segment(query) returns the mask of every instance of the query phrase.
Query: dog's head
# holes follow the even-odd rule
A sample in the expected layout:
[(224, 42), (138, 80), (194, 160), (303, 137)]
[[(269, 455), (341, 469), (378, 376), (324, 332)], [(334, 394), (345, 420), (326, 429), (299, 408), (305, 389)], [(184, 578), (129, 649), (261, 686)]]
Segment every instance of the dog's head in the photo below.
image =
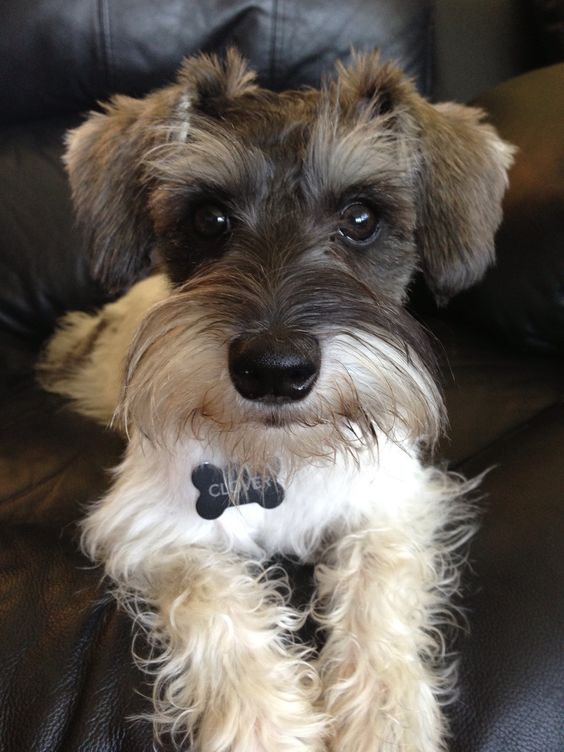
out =
[(420, 330), (404, 309), (406, 291), (418, 268), (440, 303), (480, 278), (492, 260), (511, 150), (482, 119), (481, 111), (452, 104), (433, 106), (423, 99), (395, 67), (381, 64), (377, 55), (359, 56), (321, 89), (273, 93), (257, 87), (252, 74), (234, 51), (222, 60), (202, 55), (185, 61), (176, 83), (141, 100), (119, 97), (69, 135), (67, 162), (77, 213), (91, 243), (93, 272), (110, 287), (123, 289), (142, 276), (151, 264), (161, 264), (171, 281), (171, 296), (147, 316), (130, 353), (123, 409), (150, 436), (181, 430), (183, 425), (222, 440), (241, 462), (284, 451), (309, 457), (372, 440), (376, 427), (399, 436), (434, 439), (440, 426), (441, 400), (425, 362), (428, 349)]

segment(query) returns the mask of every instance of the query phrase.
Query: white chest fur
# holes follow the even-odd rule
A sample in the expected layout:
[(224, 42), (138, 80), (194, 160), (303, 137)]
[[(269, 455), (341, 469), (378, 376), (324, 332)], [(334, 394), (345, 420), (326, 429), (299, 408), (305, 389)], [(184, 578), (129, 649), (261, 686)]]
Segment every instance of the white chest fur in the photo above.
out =
[(366, 525), (366, 519), (383, 526), (409, 524), (428, 491), (429, 475), (414, 454), (382, 437), (377, 452), (363, 451), (355, 461), (340, 454), (334, 460), (309, 464), (288, 475), (282, 463), (276, 478), (284, 490), (284, 499), (277, 508), (266, 509), (256, 503), (231, 506), (215, 519), (203, 519), (195, 508), (200, 493), (192, 479), (193, 469), (205, 461), (224, 468), (227, 459), (205, 448), (194, 439), (185, 439), (177, 443), (173, 450), (156, 447), (139, 436), (133, 436), (126, 457), (117, 472), (117, 478), (112, 490), (91, 515), (88, 524), (90, 538), (94, 537), (107, 553), (116, 546), (127, 559), (122, 565), (129, 571), (143, 565), (149, 552), (156, 555), (189, 546), (197, 545), (235, 551), (261, 560), (277, 552), (297, 556), (304, 560), (311, 559), (322, 540), (338, 527), (340, 533)]

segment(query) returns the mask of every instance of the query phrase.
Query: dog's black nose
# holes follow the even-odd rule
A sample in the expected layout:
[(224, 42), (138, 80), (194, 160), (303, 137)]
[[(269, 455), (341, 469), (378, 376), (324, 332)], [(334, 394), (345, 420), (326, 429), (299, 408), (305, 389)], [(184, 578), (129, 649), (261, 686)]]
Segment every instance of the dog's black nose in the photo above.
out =
[(246, 399), (278, 404), (303, 399), (311, 390), (318, 376), (321, 359), (319, 343), (315, 337), (301, 334), (292, 334), (283, 337), (266, 333), (248, 337), (240, 337), (231, 342), (229, 349), (229, 369), (232, 382), (239, 393)]

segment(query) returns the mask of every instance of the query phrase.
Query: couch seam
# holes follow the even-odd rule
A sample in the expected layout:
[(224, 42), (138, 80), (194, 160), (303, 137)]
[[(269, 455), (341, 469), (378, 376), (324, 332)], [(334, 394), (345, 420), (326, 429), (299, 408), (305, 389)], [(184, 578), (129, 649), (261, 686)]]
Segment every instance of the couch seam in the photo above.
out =
[(106, 94), (113, 93), (114, 86), (112, 66), (112, 45), (109, 8), (107, 0), (98, 0), (98, 15), (100, 28), (102, 59), (102, 65), (104, 74)]
[(426, 37), (425, 68), (425, 96), (432, 100), (433, 94), (433, 90), (435, 75), (434, 62), (434, 48), (436, 36), (436, 7), (434, 2), (427, 10)]
[(273, 0), (272, 7), (272, 16), (273, 18), (270, 44), (269, 79), (269, 88), (276, 88), (277, 68), (277, 40), (279, 16), (279, 0)]

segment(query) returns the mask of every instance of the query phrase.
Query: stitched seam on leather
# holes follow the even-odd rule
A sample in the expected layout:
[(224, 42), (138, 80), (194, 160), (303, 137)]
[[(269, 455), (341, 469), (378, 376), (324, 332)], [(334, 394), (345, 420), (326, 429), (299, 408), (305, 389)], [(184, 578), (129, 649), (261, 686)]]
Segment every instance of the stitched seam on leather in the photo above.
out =
[(269, 87), (274, 88), (277, 75), (277, 39), (279, 15), (279, 0), (273, 0), (272, 12), (273, 18), (272, 30), (270, 48), (269, 81)]
[[(416, 67), (410, 74), (417, 86), (417, 90), (424, 96), (429, 97), (431, 94), (429, 87), (429, 82), (432, 81), (431, 70), (431, 46), (433, 35), (431, 26), (434, 21), (434, 17), (426, 10), (424, 17), (421, 13), (417, 18), (410, 20), (402, 30), (402, 36), (411, 37), (413, 33), (416, 33), (419, 44), (416, 50), (417, 54), (414, 58), (401, 56), (396, 58), (405, 69), (408, 62)], [(422, 19), (425, 25), (424, 38), (419, 33)]]
[(106, 93), (113, 93), (113, 82), (111, 58), (112, 52), (109, 13), (109, 8), (107, 0), (98, 0), (98, 14), (101, 42), (100, 46), (101, 54), (101, 60), (104, 76)]
[(431, 7), (426, 13), (426, 34), (425, 45), (426, 43), (424, 70), (425, 70), (424, 77), (425, 94), (428, 98), (432, 96), (432, 87), (434, 83), (434, 61), (433, 52), (436, 33), (435, 27), (436, 17), (436, 10), (434, 2)]

